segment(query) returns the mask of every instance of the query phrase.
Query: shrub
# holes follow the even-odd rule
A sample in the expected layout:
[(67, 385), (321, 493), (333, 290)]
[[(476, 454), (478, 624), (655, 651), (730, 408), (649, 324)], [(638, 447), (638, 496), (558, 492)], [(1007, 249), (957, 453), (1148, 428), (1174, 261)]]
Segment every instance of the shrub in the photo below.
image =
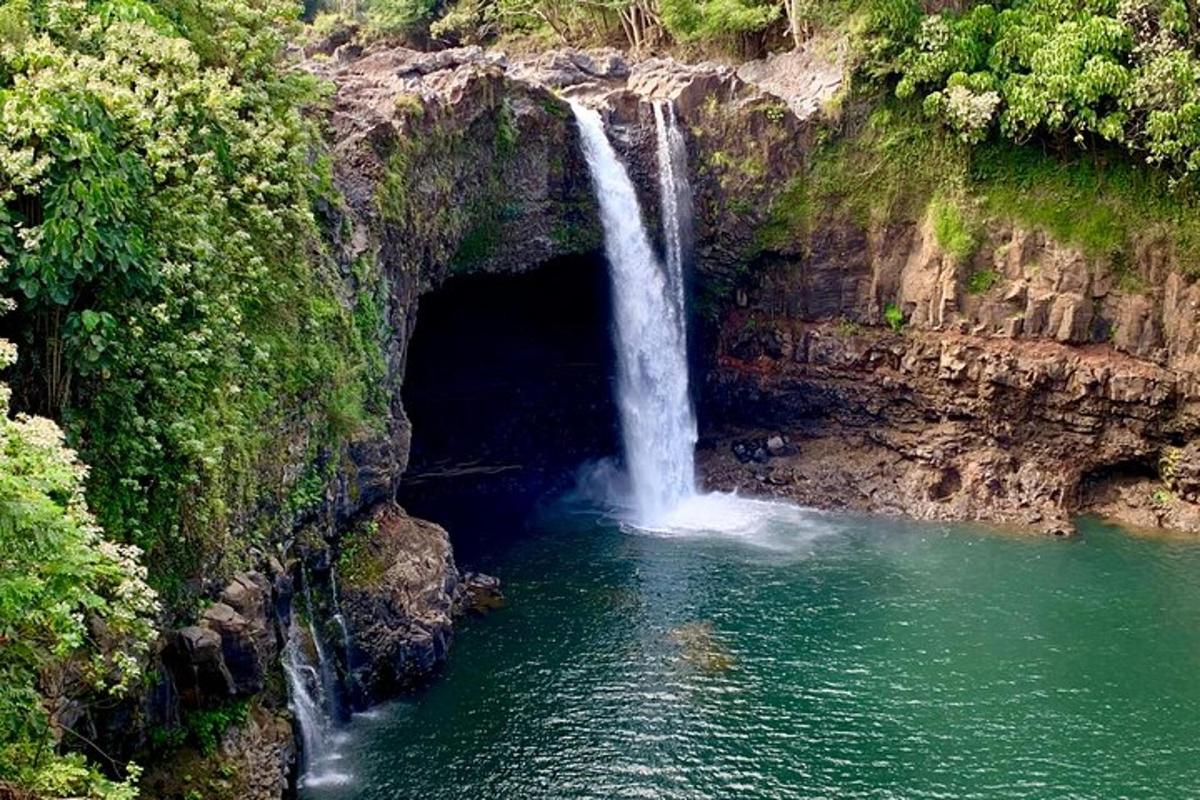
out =
[[(86, 469), (64, 444), (62, 431), (48, 419), (21, 415), (9, 418), (9, 387), (0, 383), (0, 559), (0, 787), (12, 783), (42, 797), (86, 796), (114, 800), (133, 798), (137, 769), (129, 770), (130, 783), (117, 783), (103, 777), (78, 755), (58, 755), (58, 739), (70, 732), (48, 709), (62, 706), (64, 687), (119, 695), (136, 681), (153, 635), (151, 620), (156, 610), (155, 594), (147, 587), (138, 549), (107, 540), (88, 509), (82, 490)], [(0, 370), (15, 362), (15, 348), (0, 339)]]
[(966, 289), (969, 294), (981, 294), (985, 293), (994, 287), (999, 280), (999, 275), (993, 270), (989, 269), (985, 269), (974, 272), (967, 278)]
[[(314, 445), (327, 444), (368, 412), (361, 406), (370, 372), (350, 309), (339, 302), (319, 244), (313, 205), (330, 188), (328, 159), (314, 159), (316, 135), (300, 112), (325, 91), (313, 80), (278, 63), (287, 32), (295, 25), (296, 8), (284, 0), (163, 0), (62, 0), (53, 4), (10, 3), (4, 7), (0, 55), (0, 289), (20, 299), (20, 321), (34, 344), (21, 365), (40, 412), (61, 418), (84, 461), (105, 466), (89, 475), (89, 499), (109, 535), (149, 550), (157, 586), (175, 585), (224, 555), (233, 519), (263, 498), (260, 481), (279, 431), (297, 417), (311, 423)], [(5, 41), (17, 35), (28, 36), (19, 46)]]
[(904, 313), (898, 305), (894, 303), (888, 303), (884, 310), (884, 320), (889, 327), (895, 332), (899, 332), (902, 328), (904, 324)]
[[(1084, 145), (1100, 140), (1119, 144), (1151, 164), (1167, 165), (1183, 175), (1200, 172), (1200, 61), (1186, 0), (1134, 0), (1095, 2), (1048, 0), (1007, 0), (993, 4), (976, 4), (960, 12), (950, 11), (924, 16), (918, 26), (900, 30), (899, 54), (887, 60), (877, 55), (877, 72), (895, 71), (897, 96), (923, 98), (925, 110), (972, 143), (984, 140), (993, 129), (1019, 143), (1039, 134)], [(879, 35), (890, 47), (877, 46), (875, 51), (896, 54), (894, 31)]]

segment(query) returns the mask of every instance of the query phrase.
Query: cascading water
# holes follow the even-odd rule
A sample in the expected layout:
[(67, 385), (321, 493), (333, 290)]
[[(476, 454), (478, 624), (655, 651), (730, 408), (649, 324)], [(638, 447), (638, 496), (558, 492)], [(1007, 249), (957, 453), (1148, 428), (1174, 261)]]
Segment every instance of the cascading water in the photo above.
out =
[(696, 492), (693, 448), (697, 439), (697, 427), (688, 387), (686, 312), (683, 274), (691, 232), (691, 192), (687, 179), (687, 148), (670, 102), (654, 106), (666, 264), (656, 258), (645, 230), (634, 186), (608, 139), (599, 112), (572, 103), (599, 206), (613, 295), (618, 379), (618, 403), (635, 526), (671, 535), (732, 535), (762, 541), (779, 522), (794, 529), (811, 525), (806, 511), (788, 504), (742, 498), (732, 494)]
[(330, 570), (330, 584), (333, 614), (332, 618), (339, 628), (341, 635), (343, 649), (346, 662), (345, 666), (348, 672), (354, 670), (351, 661), (351, 636), (341, 608), (336, 576), (336, 570)]
[(690, 244), (692, 231), (692, 197), (687, 175), (687, 154), (686, 143), (678, 126), (674, 105), (669, 100), (654, 104), (656, 128), (658, 171), (667, 272), (682, 319), (686, 320), (686, 310), (684, 279), (685, 255)]
[(326, 715), (331, 719), (341, 719), (340, 688), (335, 665), (326, 650), (316, 624), (316, 607), (313, 601), (310, 578), (306, 568), (302, 567), (302, 578), (310, 633), (317, 656), (324, 708)]
[(323, 757), (327, 749), (329, 721), (325, 713), (321, 696), (321, 681), (318, 671), (310, 662), (304, 651), (302, 640), (303, 636), (299, 623), (293, 614), (283, 655), (282, 664), (289, 688), (290, 707), (300, 731), (303, 758), (306, 768)]
[(572, 103), (599, 206), (613, 294), (618, 381), (618, 403), (626, 464), (637, 525), (654, 527), (695, 492), (693, 451), (698, 433), (688, 388), (687, 347), (681, 253), (664, 267), (655, 254), (643, 224), (641, 210), (633, 184), (608, 139), (599, 112)]
[(293, 612), (282, 658), (282, 663), (288, 686), (290, 706), (300, 732), (302, 751), (302, 784), (308, 786), (346, 783), (351, 776), (331, 768), (342, 756), (337, 747), (339, 736), (333, 729), (340, 716), (340, 688), (335, 667), (322, 643), (315, 621), (315, 606), (312, 598), (311, 583), (306, 569), (302, 569), (303, 593), (308, 624), (307, 631), (317, 661), (314, 666), (305, 647), (303, 627)]

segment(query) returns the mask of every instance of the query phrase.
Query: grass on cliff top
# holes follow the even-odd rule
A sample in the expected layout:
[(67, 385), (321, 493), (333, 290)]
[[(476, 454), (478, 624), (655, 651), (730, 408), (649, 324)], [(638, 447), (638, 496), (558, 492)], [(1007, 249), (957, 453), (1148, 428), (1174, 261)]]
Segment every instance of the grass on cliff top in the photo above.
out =
[(1200, 276), (1200, 200), (1194, 188), (1170, 186), (1170, 176), (1161, 170), (1140, 165), (1121, 154), (1110, 152), (1080, 153), (1068, 159), (1050, 155), (1035, 147), (994, 144), (976, 150), (971, 168), (972, 184), (992, 214), (1011, 217), (1047, 231), (1057, 239), (1079, 246), (1088, 256), (1119, 258), (1129, 253), (1134, 243), (1151, 238), (1171, 243), (1180, 268), (1189, 276)]
[(977, 243), (977, 232), (988, 219), (1007, 220), (1044, 231), (1061, 242), (1079, 247), (1086, 255), (1127, 264), (1137, 242), (1153, 239), (1170, 243), (1179, 267), (1190, 277), (1200, 276), (1200, 195), (1195, 188), (1174, 186), (1166, 172), (1136, 163), (1121, 153), (1073, 151), (1068, 157), (1031, 145), (992, 143), (970, 148), (923, 117), (915, 106), (888, 99), (877, 106), (847, 134), (831, 136), (813, 152), (806, 175), (795, 177), (780, 193), (764, 229), (768, 246), (785, 239), (786, 231), (801, 237), (818, 222), (813, 215), (847, 219), (869, 229), (888, 224), (920, 222), (928, 214), (939, 242), (954, 258), (967, 259)]

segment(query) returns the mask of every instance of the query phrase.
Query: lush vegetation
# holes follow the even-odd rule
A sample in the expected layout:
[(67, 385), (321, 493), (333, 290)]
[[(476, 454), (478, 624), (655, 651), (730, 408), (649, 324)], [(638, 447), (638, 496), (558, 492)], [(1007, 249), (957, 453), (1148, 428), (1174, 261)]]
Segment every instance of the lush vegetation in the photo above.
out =
[(899, 79), (895, 92), (901, 97), (920, 97), (927, 112), (957, 132), (965, 142), (983, 142), (995, 129), (1006, 139), (1025, 143), (1038, 136), (1093, 148), (1104, 142), (1122, 146), (1149, 164), (1164, 166), (1183, 176), (1200, 171), (1200, 17), (1185, 0), (1012, 0), (977, 4), (962, 12), (927, 15), (900, 48), (893, 64)]
[(772, 38), (800, 44), (836, 10), (836, 17), (852, 4), (844, 0), (585, 0), (459, 0), (450, 3), (431, 0), (366, 0), (362, 5), (348, 9), (344, 3), (330, 4), (327, 12), (361, 16), (372, 33), (382, 36), (420, 36), (426, 33), (439, 40), (452, 43), (484, 42), (510, 35), (534, 35), (569, 45), (614, 44), (640, 49), (674, 43), (698, 43), (720, 50), (744, 54), (760, 54)]
[(280, 62), (281, 52), (300, 10), (284, 0), (59, 0), (10, 0), (0, 13), (0, 284), (19, 304), (17, 322), (27, 344), (18, 395), (23, 405), (62, 420), (91, 471), (88, 497), (110, 536), (145, 547), (154, 565), (152, 580), (173, 592), (214, 560), (245, 548), (222, 546), (239, 513), (259, 499), (279, 436), (298, 420), (309, 420), (313, 446), (369, 425), (370, 331), (335, 297), (335, 278), (322, 255), (312, 209), (315, 199), (332, 191), (302, 107), (320, 100), (320, 86)]
[[(83, 796), (121, 800), (135, 796), (132, 785), (102, 777), (79, 756), (58, 753), (58, 740), (75, 735), (51, 709), (63, 710), (64, 700), (86, 693), (121, 693), (135, 682), (152, 635), (151, 621), (156, 600), (146, 583), (137, 548), (119, 545), (105, 538), (88, 509), (82, 487), (87, 470), (64, 444), (61, 430), (49, 419), (21, 415), (9, 418), (9, 387), (0, 383), (0, 794), (16, 786), (49, 797)], [(0, 339), (0, 368), (15, 362), (15, 347)], [(133, 768), (126, 777), (135, 781), (138, 772)]]

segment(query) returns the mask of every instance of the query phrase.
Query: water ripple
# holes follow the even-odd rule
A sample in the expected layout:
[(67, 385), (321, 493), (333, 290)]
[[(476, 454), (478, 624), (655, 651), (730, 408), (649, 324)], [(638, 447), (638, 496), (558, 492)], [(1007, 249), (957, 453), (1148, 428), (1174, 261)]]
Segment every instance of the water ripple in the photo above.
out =
[(355, 719), (338, 770), (355, 775), (354, 785), (307, 785), (304, 800), (679, 798), (969, 800), (1075, 798), (1165, 800), (1200, 795), (1200, 546), (1127, 537), (1094, 525), (1082, 545), (992, 533), (970, 528), (833, 517), (794, 510), (759, 525), (732, 525), (727, 535), (687, 536), (682, 529), (648, 534), (622, 529), (591, 514), (555, 513), (538, 522), (537, 535), (484, 566), (505, 579), (511, 606), (460, 631), (447, 672), (426, 694)]

